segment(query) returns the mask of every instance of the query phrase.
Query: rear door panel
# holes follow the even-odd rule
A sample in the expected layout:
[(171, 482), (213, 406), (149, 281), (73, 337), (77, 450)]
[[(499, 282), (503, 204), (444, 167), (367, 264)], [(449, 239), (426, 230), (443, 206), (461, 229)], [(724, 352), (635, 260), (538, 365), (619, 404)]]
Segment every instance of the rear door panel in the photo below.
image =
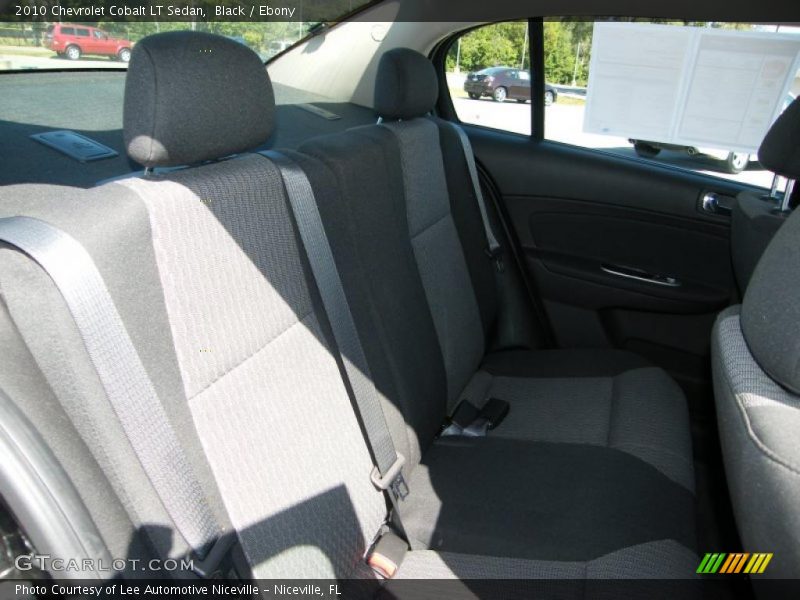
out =
[(699, 200), (708, 191), (732, 197), (744, 187), (739, 184), (649, 162), (475, 127), (468, 128), (477, 156), (494, 178), (529, 272), (540, 294), (560, 346), (615, 347), (636, 351), (669, 371), (682, 385), (693, 403), (708, 404), (708, 371), (710, 331), (717, 313), (737, 297), (730, 259), (729, 218), (702, 212)]

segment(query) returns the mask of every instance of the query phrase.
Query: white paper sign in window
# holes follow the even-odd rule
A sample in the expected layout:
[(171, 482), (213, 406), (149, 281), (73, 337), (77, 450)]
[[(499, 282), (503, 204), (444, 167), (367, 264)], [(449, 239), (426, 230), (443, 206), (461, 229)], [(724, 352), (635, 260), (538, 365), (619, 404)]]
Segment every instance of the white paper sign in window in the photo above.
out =
[(789, 90), (800, 65), (800, 35), (782, 34), (636, 23), (614, 23), (600, 22), (595, 24), (583, 131), (677, 145), (715, 147), (745, 152), (755, 152), (769, 127), (785, 105)]

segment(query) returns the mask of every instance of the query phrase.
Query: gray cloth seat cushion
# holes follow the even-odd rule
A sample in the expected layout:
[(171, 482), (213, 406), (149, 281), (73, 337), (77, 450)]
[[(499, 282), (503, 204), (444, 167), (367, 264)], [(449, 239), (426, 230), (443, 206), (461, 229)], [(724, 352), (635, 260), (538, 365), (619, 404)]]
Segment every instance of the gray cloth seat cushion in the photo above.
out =
[(662, 369), (650, 366), (644, 359), (632, 353), (608, 349), (577, 349), (571, 350), (517, 351), (498, 352), (487, 355), (482, 368), (472, 379), (461, 396), (480, 407), (490, 398), (498, 398), (511, 404), (508, 415), (498, 427), (490, 432), (491, 436), (522, 440), (582, 444), (612, 448), (625, 452), (653, 466), (673, 481), (693, 492), (695, 485), (688, 409), (680, 387)]
[(578, 348), (574, 349), (530, 350), (507, 350), (488, 353), (483, 360), (482, 369), (496, 376), (527, 377), (612, 377), (633, 369), (653, 366), (646, 359), (632, 352), (609, 348)]
[[(518, 559), (481, 555), (469, 555), (447, 552), (419, 551), (408, 553), (396, 577), (400, 579), (556, 579), (560, 580), (585, 579), (688, 579), (693, 577), (697, 564), (697, 554), (671, 539), (645, 543), (615, 551), (588, 561), (561, 561)], [(583, 598), (584, 586), (582, 582), (568, 597)], [(559, 587), (559, 592), (568, 591), (569, 587)]]
[(755, 360), (743, 335), (739, 313), (740, 307), (734, 306), (720, 314), (712, 335), (713, 370), (717, 412), (726, 473), (737, 524), (745, 548), (764, 548), (775, 554), (764, 577), (800, 578), (800, 512), (797, 507), (800, 496), (800, 453), (798, 449), (798, 433), (800, 429), (800, 396), (793, 394), (774, 382)]
[(800, 287), (800, 214), (796, 210), (778, 230), (765, 250), (754, 271), (742, 303), (741, 312), (741, 326), (745, 340), (754, 359), (773, 381), (796, 394), (800, 393), (800, 304), (796, 300)]
[(622, 548), (670, 538), (688, 549), (694, 548), (694, 496), (685, 487), (671, 480), (657, 469), (627, 453), (614, 449), (583, 444), (539, 443), (490, 437), (484, 438), (443, 437), (430, 447), (408, 481), (412, 494), (404, 501), (403, 520), (406, 532), (431, 550), (522, 558), (532, 560), (588, 561)]

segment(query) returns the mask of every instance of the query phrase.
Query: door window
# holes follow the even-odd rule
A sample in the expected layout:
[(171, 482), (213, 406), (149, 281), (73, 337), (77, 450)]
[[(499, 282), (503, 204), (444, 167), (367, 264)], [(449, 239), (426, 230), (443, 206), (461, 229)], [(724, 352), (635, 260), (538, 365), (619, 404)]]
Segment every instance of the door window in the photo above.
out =
[(553, 20), (545, 22), (544, 49), (545, 77), (557, 87), (558, 99), (545, 113), (545, 138), (735, 180), (769, 189), (774, 177), (758, 163), (757, 149), (771, 123), (800, 92), (800, 28), (742, 23), (709, 23)]
[(527, 135), (531, 134), (530, 73), (528, 26), (527, 21), (514, 21), (483, 26), (464, 33), (450, 47), (446, 61), (446, 73), (447, 83), (456, 112), (460, 121)]

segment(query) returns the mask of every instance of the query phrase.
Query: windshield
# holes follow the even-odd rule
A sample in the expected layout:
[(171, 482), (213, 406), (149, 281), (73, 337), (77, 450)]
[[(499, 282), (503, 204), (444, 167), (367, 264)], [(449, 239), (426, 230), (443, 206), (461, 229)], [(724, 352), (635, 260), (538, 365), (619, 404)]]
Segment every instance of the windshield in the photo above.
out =
[[(250, 21), (228, 22), (222, 21), (190, 22), (186, 21), (158, 22), (114, 21), (70, 23), (58, 23), (56, 17), (49, 21), (0, 22), (0, 71), (85, 69), (126, 69), (132, 47), (145, 36), (161, 32), (179, 30), (195, 30), (223, 35), (253, 49), (263, 61), (267, 61), (307, 36), (311, 29), (318, 25), (319, 21), (303, 21), (299, 14), (291, 21)], [(339, 12), (326, 12), (326, 22), (335, 22), (368, 3), (369, 0), (353, 0), (339, 3)]]

